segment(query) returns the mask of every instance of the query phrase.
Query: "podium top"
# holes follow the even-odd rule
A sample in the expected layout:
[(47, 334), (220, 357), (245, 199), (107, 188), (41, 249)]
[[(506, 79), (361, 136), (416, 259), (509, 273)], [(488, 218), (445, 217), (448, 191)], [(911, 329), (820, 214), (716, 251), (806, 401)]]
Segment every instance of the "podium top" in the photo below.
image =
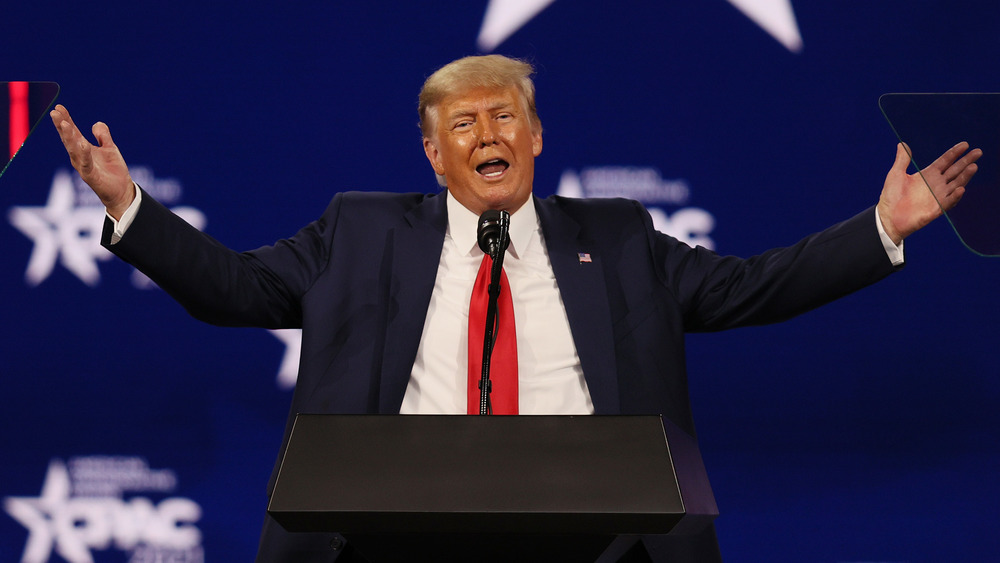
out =
[(667, 533), (687, 514), (676, 469), (659, 416), (467, 416), (299, 415), (296, 419), (268, 509), (274, 518), (290, 531), (335, 531), (343, 533), (441, 532), (543, 533)]

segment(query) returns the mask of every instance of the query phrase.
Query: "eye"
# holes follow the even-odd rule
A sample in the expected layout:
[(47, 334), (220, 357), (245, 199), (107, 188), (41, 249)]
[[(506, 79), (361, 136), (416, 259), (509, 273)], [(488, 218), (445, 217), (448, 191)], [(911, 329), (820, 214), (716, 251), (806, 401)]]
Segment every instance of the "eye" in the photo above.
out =
[(473, 122), (470, 120), (463, 120), (456, 123), (453, 127), (454, 130), (460, 130), (467, 129), (471, 127)]
[(496, 119), (499, 121), (509, 121), (513, 119), (513, 114), (504, 112), (497, 115)]

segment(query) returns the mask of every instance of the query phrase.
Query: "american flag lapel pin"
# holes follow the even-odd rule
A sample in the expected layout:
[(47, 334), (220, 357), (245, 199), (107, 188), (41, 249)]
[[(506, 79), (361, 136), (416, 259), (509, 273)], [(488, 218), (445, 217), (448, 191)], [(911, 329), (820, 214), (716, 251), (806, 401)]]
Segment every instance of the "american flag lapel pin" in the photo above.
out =
[(590, 253), (579, 252), (578, 255), (579, 263), (591, 263), (592, 259)]

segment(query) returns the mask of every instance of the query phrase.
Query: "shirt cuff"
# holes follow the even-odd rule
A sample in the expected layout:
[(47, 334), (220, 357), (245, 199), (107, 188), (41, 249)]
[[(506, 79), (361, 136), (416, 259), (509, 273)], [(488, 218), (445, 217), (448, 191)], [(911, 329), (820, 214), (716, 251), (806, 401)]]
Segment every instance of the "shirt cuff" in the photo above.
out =
[(884, 249), (893, 266), (900, 266), (905, 262), (904, 258), (903, 247), (904, 242), (902, 240), (897, 246), (894, 242), (886, 233), (884, 227), (877, 209), (875, 210), (875, 220), (877, 229)]
[(111, 215), (106, 213), (107, 216), (112, 222), (114, 229), (110, 242), (113, 245), (119, 242), (133, 221), (136, 215), (140, 205), (142, 197), (141, 192), (137, 184), (133, 182), (136, 196), (133, 201), (123, 214), (120, 220), (116, 220)]

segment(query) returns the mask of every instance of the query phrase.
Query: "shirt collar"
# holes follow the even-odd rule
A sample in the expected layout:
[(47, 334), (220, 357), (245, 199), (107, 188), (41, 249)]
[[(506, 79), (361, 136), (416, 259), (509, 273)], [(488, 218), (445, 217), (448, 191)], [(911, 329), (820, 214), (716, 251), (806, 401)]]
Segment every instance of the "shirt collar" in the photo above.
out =
[[(483, 255), (478, 246), (477, 236), (478, 216), (459, 203), (451, 194), (447, 192), (448, 233), (455, 242), (458, 249), (467, 255)], [(515, 258), (521, 259), (533, 237), (539, 228), (537, 216), (532, 197), (527, 201), (519, 210), (511, 215), (511, 222), (509, 231), (511, 242), (507, 252)]]

